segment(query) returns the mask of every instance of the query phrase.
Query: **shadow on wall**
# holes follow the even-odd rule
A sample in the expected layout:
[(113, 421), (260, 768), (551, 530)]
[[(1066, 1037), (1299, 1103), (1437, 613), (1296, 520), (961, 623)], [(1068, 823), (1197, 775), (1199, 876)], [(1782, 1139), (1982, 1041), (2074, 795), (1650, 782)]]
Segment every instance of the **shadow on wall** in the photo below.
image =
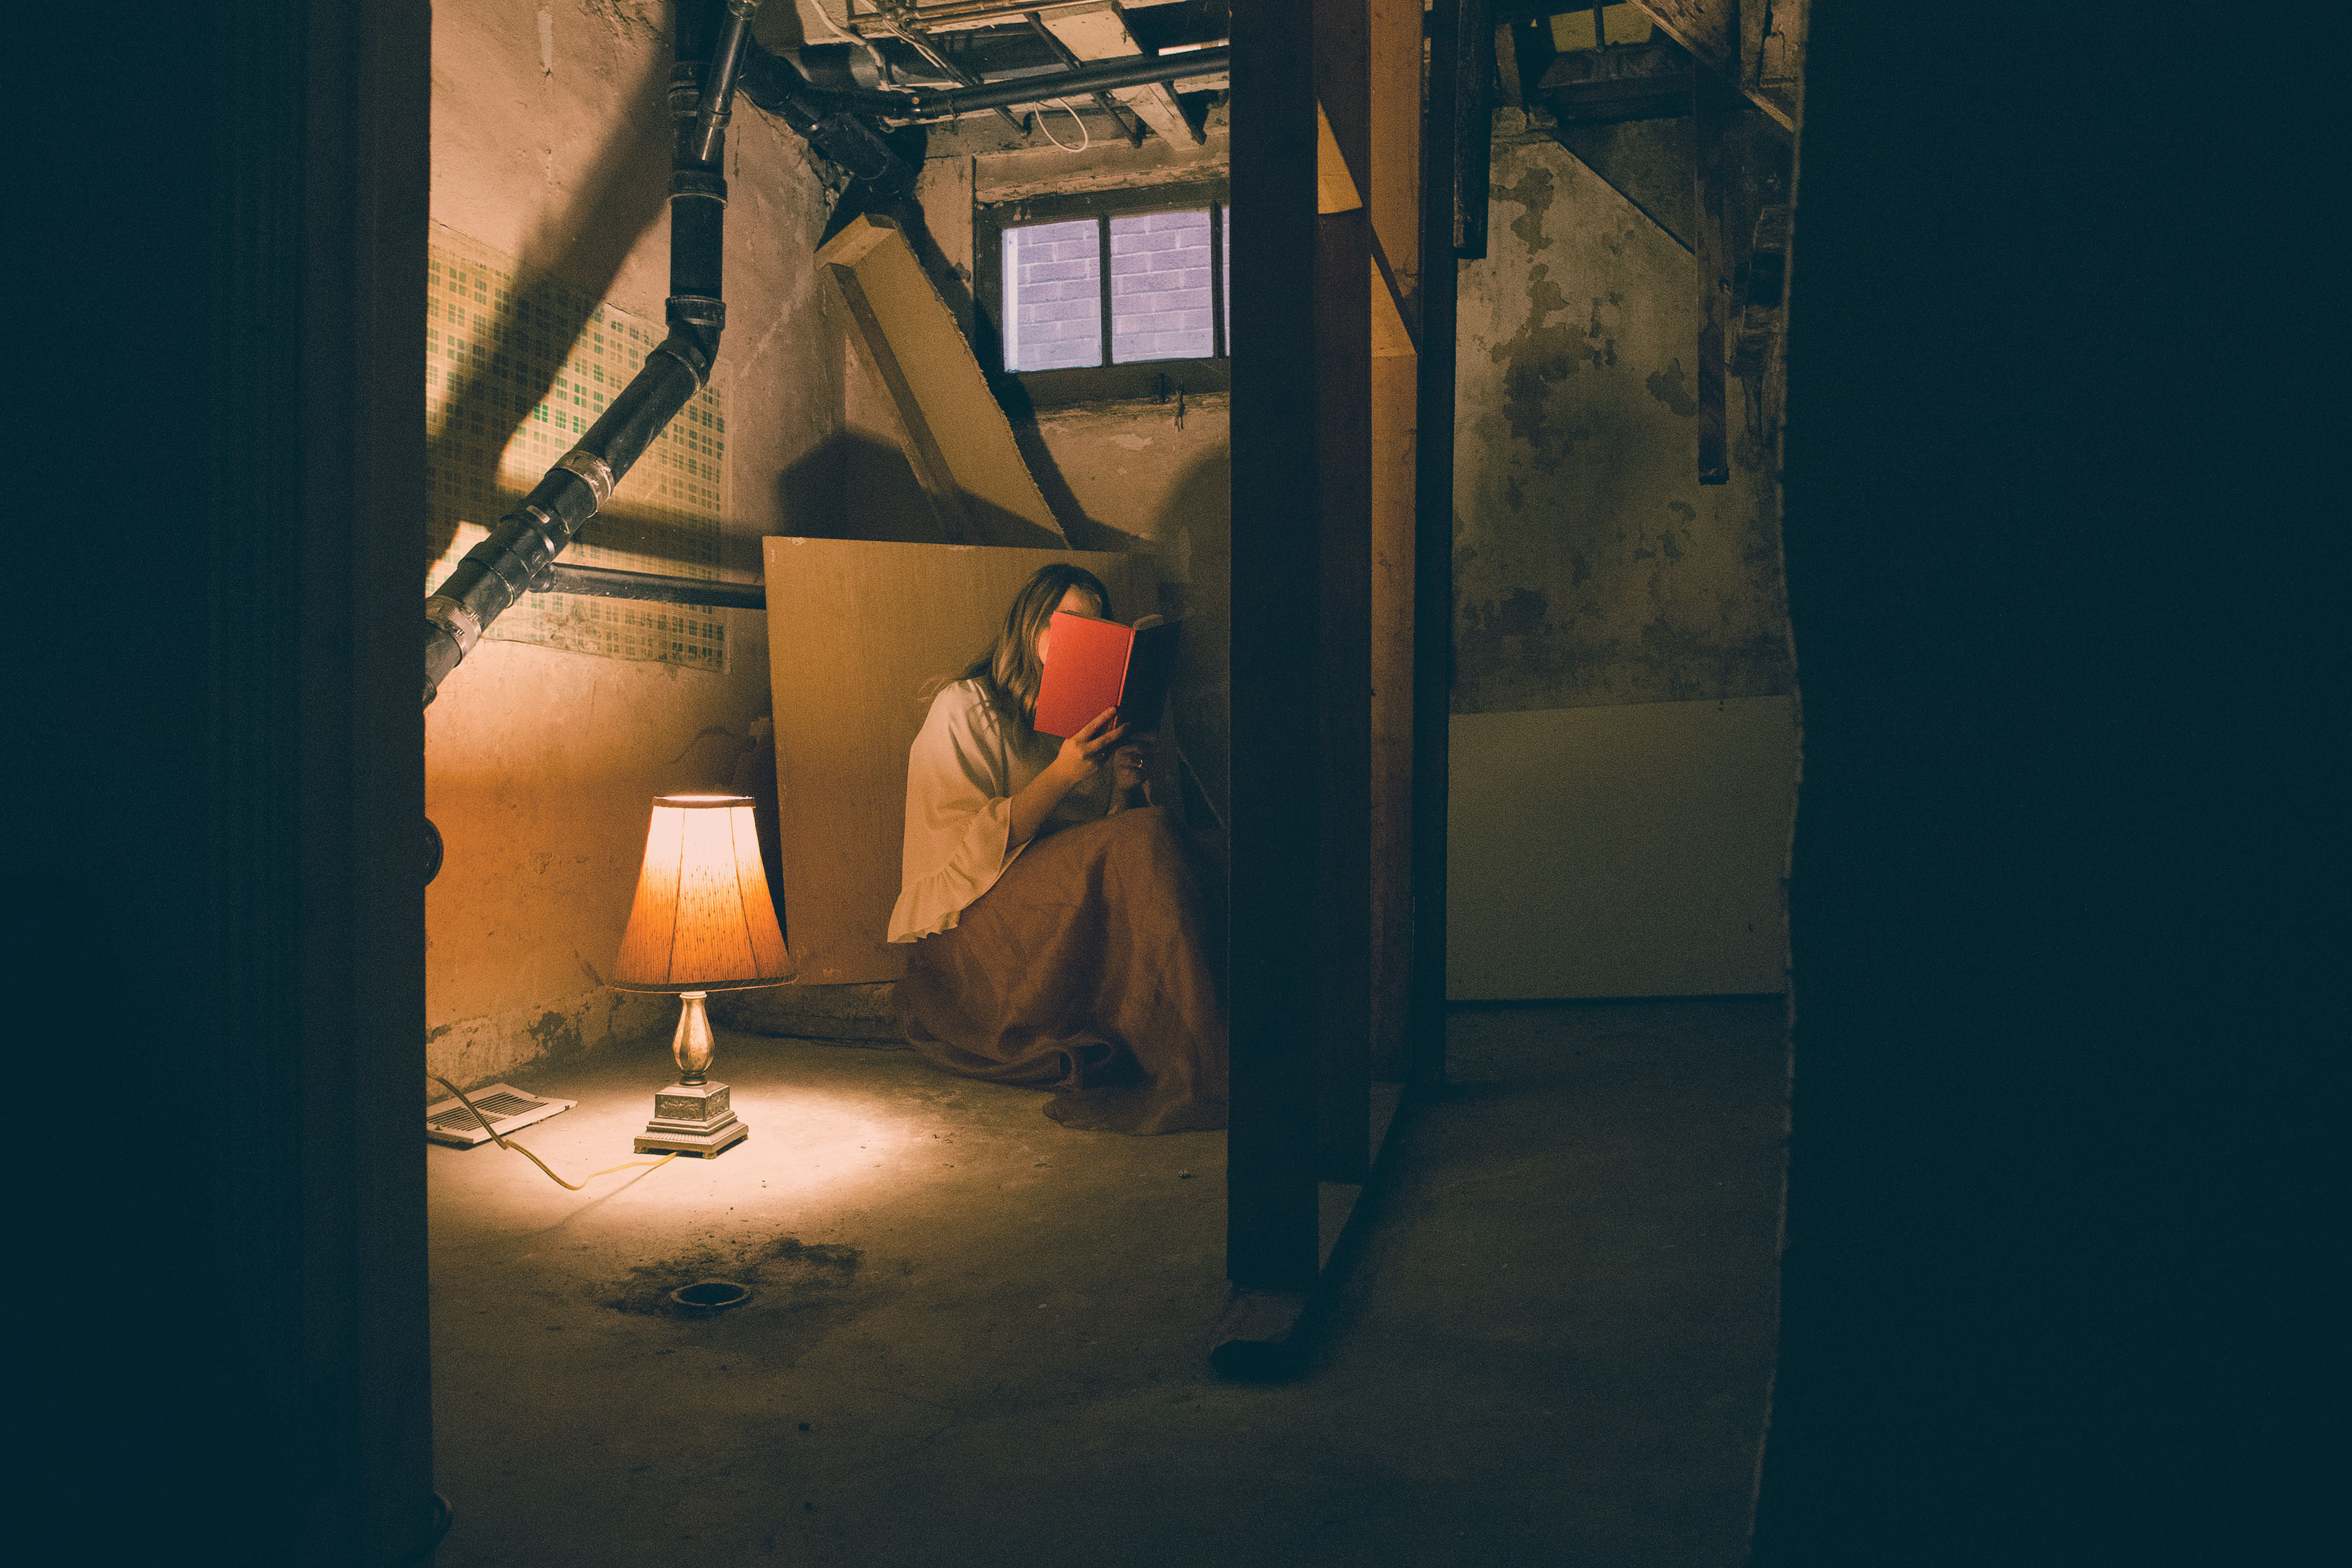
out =
[[(1221, 821), (1228, 817), (1231, 459), (1229, 447), (1220, 446), (1188, 465), (1160, 507), (1152, 539), (1141, 546), (1157, 550), (1161, 615), (1189, 621), (1180, 652), (1173, 696), (1179, 744)], [(1102, 531), (1126, 542), (1134, 538), (1107, 528)], [(1133, 548), (1125, 542), (1091, 548)]]
[[(893, 542), (952, 543), (900, 447), (854, 432), (833, 436), (777, 474), (778, 514), (784, 520), (782, 531), (799, 537)], [(1063, 542), (1031, 521), (964, 491), (961, 501), (975, 531), (991, 545), (1029, 548), (1063, 548)], [(1126, 550), (1124, 543), (1088, 544), (1072, 529), (1071, 546), (1083, 549)]]
[[(660, 215), (667, 201), (670, 150), (665, 91), (669, 68), (667, 50), (660, 50), (619, 99), (631, 109), (583, 175), (570, 206), (544, 217), (518, 257), (515, 290), (499, 306), (487, 334), (501, 372), (509, 370), (500, 346), (527, 331), (570, 346), (577, 341), (635, 245)], [(552, 388), (551, 377), (524, 387), (485, 365), (452, 387), (446, 431), (478, 429), (490, 438), (462, 443), (441, 437), (428, 442), (428, 471), (436, 480), (451, 478), (457, 495), (498, 494), (497, 463), (507, 440)], [(636, 522), (625, 540), (601, 532), (603, 520), (590, 527), (587, 540), (665, 557), (690, 559), (682, 550), (667, 548), (660, 528)], [(437, 516), (430, 527), (428, 559), (438, 560), (456, 534), (452, 521)], [(468, 520), (493, 526), (495, 516)]]

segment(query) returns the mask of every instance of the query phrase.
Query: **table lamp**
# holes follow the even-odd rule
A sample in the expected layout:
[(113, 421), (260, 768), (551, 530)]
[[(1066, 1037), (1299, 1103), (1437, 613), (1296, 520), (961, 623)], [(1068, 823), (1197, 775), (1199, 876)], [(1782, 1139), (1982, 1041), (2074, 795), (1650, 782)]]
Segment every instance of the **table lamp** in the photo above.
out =
[(715, 1155), (748, 1137), (748, 1127), (732, 1112), (729, 1086), (708, 1079), (715, 1046), (704, 1005), (709, 991), (779, 985), (793, 978), (793, 969), (768, 889), (755, 833), (752, 800), (744, 795), (690, 794), (655, 798), (643, 866), (612, 983), (616, 989), (677, 994), (683, 1005), (672, 1045), (680, 1081), (656, 1093), (655, 1114), (635, 1144), (636, 1150)]

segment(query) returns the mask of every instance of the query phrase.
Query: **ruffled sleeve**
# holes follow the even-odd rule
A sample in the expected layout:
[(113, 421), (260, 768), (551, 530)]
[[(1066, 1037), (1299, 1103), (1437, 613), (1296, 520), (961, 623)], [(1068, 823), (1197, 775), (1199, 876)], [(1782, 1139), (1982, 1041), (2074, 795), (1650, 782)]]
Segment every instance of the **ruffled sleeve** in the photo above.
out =
[(891, 917), (887, 941), (908, 943), (955, 926), (962, 911), (992, 887), (1019, 851), (1010, 847), (1010, 800), (1023, 781), (1013, 779), (1013, 761), (984, 700), (971, 682), (958, 682), (940, 691), (909, 752), (901, 889)]

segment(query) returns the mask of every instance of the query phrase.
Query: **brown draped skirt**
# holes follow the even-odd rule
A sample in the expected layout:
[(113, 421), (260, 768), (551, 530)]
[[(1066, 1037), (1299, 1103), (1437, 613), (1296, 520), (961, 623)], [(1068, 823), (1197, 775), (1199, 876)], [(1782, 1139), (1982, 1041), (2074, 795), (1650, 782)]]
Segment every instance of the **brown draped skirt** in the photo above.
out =
[(994, 1082), (1052, 1089), (1045, 1114), (1069, 1127), (1150, 1134), (1223, 1127), (1229, 1089), (1226, 1015), (1212, 963), (1199, 882), (1181, 837), (1164, 808), (1147, 806), (1057, 832), (1033, 842), (950, 930), (916, 942), (897, 995), (908, 1041), (929, 1060), (950, 1072)]

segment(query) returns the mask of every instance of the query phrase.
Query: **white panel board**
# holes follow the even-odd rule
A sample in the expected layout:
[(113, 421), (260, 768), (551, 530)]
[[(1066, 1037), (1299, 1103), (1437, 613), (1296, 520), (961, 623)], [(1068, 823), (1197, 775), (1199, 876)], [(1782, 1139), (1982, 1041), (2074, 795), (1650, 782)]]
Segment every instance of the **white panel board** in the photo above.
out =
[(1792, 700), (1772, 699), (1607, 706), (1453, 717), (1448, 857), (1448, 998), (1472, 1000), (1760, 994), (1786, 989), (1784, 879), (1796, 797), (1798, 744)]

